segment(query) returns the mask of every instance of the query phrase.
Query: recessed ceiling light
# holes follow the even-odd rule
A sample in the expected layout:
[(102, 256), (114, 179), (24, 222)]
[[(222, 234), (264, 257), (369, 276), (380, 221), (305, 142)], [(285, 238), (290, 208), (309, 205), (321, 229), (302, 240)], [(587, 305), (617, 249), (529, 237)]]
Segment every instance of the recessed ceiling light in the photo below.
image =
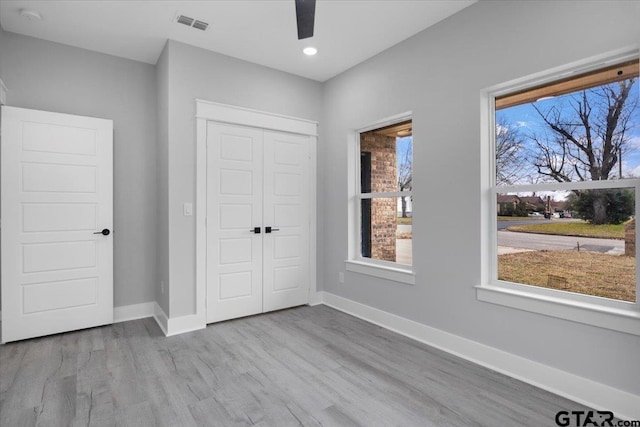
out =
[(30, 20), (42, 20), (42, 17), (40, 13), (34, 10), (28, 9), (20, 9), (19, 13), (21, 17)]
[(317, 53), (317, 49), (314, 47), (313, 47), (310, 46), (303, 49), (303, 53), (309, 56), (312, 56), (316, 54)]

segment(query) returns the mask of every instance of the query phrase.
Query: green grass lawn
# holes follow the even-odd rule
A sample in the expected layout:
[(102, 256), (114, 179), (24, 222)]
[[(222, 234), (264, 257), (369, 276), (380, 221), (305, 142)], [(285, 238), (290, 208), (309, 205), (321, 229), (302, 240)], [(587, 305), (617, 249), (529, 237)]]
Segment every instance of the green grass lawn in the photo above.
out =
[(543, 234), (562, 235), (571, 236), (601, 238), (616, 239), (624, 239), (625, 232), (624, 228), (624, 224), (614, 225), (593, 225), (583, 221), (579, 222), (556, 222), (540, 224), (535, 224), (511, 226), (506, 228), (510, 231)]

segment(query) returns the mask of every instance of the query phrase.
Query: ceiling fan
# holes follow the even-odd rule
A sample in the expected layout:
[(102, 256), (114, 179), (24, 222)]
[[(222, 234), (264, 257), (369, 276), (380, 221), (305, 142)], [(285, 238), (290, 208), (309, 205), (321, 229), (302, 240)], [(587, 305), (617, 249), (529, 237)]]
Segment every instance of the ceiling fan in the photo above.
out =
[(316, 0), (295, 0), (297, 24), (298, 38), (300, 40), (312, 37), (314, 32), (314, 28), (315, 8)]

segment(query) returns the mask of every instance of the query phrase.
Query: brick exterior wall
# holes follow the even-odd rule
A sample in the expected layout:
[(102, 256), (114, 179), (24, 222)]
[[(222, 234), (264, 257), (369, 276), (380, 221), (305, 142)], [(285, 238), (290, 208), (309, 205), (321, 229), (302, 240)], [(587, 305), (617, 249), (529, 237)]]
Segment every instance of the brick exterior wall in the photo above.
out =
[[(361, 133), (361, 152), (371, 152), (371, 192), (382, 192), (397, 191), (396, 139), (371, 132)], [(396, 258), (397, 205), (397, 199), (373, 199), (371, 211), (372, 222), (371, 231), (371, 258), (395, 262)]]
[(636, 252), (636, 244), (635, 240), (636, 232), (636, 220), (634, 219), (628, 223), (625, 227), (625, 255), (631, 256), (635, 256)]

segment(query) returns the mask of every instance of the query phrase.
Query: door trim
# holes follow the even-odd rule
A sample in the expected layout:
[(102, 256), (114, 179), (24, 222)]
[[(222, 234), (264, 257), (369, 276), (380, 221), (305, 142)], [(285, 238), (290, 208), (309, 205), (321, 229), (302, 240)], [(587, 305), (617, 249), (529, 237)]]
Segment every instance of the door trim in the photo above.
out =
[(230, 124), (253, 127), (270, 130), (293, 133), (312, 136), (317, 136), (317, 122), (305, 119), (298, 118), (229, 105), (196, 99), (196, 118)]
[(206, 152), (207, 126), (208, 121), (245, 126), (310, 136), (310, 151), (309, 207), (310, 211), (309, 236), (309, 296), (315, 295), (317, 287), (316, 278), (316, 231), (317, 217), (316, 210), (317, 154), (317, 129), (318, 123), (314, 121), (245, 108), (196, 99), (196, 208), (195, 212), (196, 228), (196, 316), (205, 326), (207, 317), (206, 308), (206, 253), (207, 249), (206, 230), (206, 198), (207, 190), (206, 186), (207, 160)]

